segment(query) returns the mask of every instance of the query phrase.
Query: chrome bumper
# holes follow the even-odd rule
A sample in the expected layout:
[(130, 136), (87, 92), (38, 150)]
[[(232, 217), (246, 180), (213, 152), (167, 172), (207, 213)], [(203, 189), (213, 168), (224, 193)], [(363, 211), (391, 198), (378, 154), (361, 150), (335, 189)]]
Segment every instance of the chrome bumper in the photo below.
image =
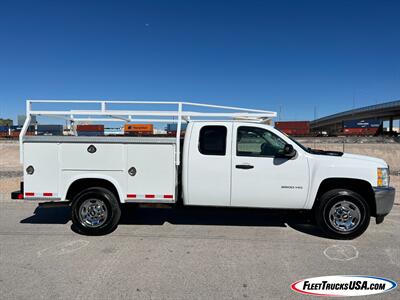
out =
[(373, 188), (375, 195), (376, 216), (378, 217), (382, 217), (387, 215), (391, 210), (393, 206), (395, 197), (395, 189), (392, 187), (377, 187)]

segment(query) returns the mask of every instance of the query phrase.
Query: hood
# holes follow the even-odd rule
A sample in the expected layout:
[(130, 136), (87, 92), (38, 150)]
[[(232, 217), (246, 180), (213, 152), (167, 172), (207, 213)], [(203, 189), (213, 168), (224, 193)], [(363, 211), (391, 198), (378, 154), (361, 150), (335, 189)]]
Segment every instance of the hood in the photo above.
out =
[(381, 167), (387, 167), (387, 163), (382, 159), (381, 159), (374, 157), (369, 156), (352, 154), (344, 153), (342, 157), (344, 158), (353, 159), (359, 160), (366, 161), (378, 164)]

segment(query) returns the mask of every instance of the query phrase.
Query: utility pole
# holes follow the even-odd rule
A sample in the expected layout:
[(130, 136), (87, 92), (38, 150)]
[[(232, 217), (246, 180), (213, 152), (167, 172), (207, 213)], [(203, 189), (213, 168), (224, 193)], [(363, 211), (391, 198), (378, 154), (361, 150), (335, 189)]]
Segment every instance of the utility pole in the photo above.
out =
[(314, 109), (314, 122), (317, 118), (317, 107), (315, 104)]
[[(314, 109), (314, 125), (316, 129), (317, 127), (317, 120), (316, 122), (317, 118), (317, 107), (315, 104)], [(314, 150), (316, 147), (316, 138), (314, 138)], [(318, 133), (317, 134), (318, 136)]]

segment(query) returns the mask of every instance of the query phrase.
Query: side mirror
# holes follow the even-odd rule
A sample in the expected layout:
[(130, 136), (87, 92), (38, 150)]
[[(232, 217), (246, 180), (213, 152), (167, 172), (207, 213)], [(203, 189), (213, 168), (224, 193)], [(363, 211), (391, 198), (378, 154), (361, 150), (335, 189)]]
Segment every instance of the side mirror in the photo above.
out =
[(280, 157), (291, 158), (295, 156), (296, 156), (296, 151), (291, 144), (286, 144), (283, 149), (277, 156)]

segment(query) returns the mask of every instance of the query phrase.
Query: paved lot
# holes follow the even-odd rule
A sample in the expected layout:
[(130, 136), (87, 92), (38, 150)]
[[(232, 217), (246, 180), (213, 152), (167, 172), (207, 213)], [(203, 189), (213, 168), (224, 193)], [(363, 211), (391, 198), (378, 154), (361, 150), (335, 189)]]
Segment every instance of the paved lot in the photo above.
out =
[[(82, 236), (72, 231), (67, 208), (37, 208), (35, 203), (5, 201), (0, 203), (0, 294), (2, 299), (24, 298), (37, 299), (45, 298), (64, 299), (114, 299), (118, 298), (141, 299), (290, 299), (304, 297), (290, 291), (290, 284), (299, 279), (316, 276), (342, 274), (360, 274), (382, 276), (399, 282), (400, 260), (400, 207), (396, 206), (389, 217), (380, 225), (371, 224), (367, 232), (361, 237), (352, 241), (338, 241), (327, 239), (313, 226), (305, 224), (308, 218), (296, 215), (269, 213), (264, 211), (195, 209), (183, 210), (140, 208), (127, 210), (118, 229), (108, 236), (96, 237)], [(400, 288), (392, 292), (374, 297), (381, 299), (400, 299)]]

